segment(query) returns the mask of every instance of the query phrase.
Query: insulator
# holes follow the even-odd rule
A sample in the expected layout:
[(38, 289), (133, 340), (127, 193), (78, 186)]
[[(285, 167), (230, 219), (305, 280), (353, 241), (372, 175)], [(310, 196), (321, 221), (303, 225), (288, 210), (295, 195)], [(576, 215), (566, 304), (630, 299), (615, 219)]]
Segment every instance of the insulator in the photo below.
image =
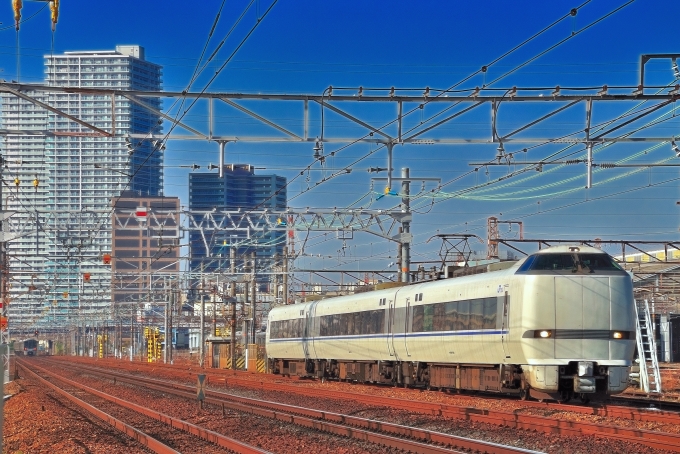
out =
[(19, 25), (21, 18), (21, 16), (22, 0), (12, 0), (12, 6), (14, 11), (15, 25), (17, 32), (19, 29)]
[(566, 165), (570, 165), (577, 164), (583, 161), (579, 160), (566, 160), (565, 163)]
[(598, 165), (600, 166), (599, 167), (607, 169), (608, 168), (615, 168), (616, 166), (616, 164), (612, 163), (602, 163)]
[(56, 27), (57, 21), (58, 23), (59, 5), (59, 0), (51, 0), (49, 6), (50, 4), (51, 15), (52, 27), (52, 31), (54, 31)]

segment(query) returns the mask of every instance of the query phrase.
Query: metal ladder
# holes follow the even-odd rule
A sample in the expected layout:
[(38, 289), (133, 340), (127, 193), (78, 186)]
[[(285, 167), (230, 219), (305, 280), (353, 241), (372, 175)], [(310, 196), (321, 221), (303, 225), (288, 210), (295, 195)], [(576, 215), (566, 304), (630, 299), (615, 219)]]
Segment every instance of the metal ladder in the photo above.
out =
[(661, 381), (656, 346), (653, 329), (653, 321), (650, 314), (648, 300), (644, 300), (636, 301), (635, 307), (636, 311), (636, 337), (638, 352), (640, 370), (639, 375), (640, 388), (646, 393), (661, 393)]

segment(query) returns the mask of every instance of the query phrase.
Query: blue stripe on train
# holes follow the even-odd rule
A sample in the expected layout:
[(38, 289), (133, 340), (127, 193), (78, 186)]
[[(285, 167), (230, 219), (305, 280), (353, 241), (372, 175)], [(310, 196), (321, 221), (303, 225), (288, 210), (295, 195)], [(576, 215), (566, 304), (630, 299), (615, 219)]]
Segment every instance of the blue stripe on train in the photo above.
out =
[[(442, 331), (434, 332), (410, 333), (396, 333), (392, 336), (395, 338), (405, 338), (444, 336), (448, 337), (453, 336), (482, 335), (499, 335), (508, 334), (508, 330), (479, 330), (477, 331), (460, 331), (446, 332)], [(373, 339), (388, 339), (390, 335), (384, 334), (374, 334), (374, 335), (328, 336), (310, 338), (306, 338), (307, 341), (342, 340)], [(270, 342), (288, 342), (305, 340), (305, 338), (281, 338), (277, 339), (270, 339)]]

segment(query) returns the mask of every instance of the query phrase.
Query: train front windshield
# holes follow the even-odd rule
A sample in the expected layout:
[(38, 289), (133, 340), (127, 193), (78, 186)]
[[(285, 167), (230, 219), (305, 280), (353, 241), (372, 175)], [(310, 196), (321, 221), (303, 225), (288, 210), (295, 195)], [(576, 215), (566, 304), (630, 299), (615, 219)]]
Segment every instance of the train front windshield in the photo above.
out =
[(596, 273), (625, 272), (616, 262), (613, 258), (606, 254), (588, 253), (557, 253), (553, 254), (536, 254), (528, 257), (518, 270), (518, 273), (552, 271), (550, 272), (589, 273)]

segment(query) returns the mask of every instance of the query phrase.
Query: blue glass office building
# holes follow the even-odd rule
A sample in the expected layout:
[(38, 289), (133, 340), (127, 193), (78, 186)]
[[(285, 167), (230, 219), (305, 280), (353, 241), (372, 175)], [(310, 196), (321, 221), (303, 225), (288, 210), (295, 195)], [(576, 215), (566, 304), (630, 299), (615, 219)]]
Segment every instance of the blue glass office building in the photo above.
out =
[[(256, 210), (285, 210), (287, 202), (286, 178), (273, 174), (255, 174), (253, 166), (238, 164), (224, 166), (224, 174), (221, 179), (217, 172), (209, 173), (191, 173), (189, 177), (189, 207), (191, 211), (214, 211), (219, 220), (219, 211)], [(230, 247), (236, 247), (237, 265), (241, 264), (246, 256), (255, 251), (260, 264), (278, 254), (282, 256), (285, 244), (285, 232), (269, 232), (263, 233), (251, 232), (249, 238), (247, 232), (225, 229), (218, 231), (191, 232), (190, 237), (190, 266), (192, 272), (214, 272), (220, 270), (226, 271), (230, 269), (229, 256)]]

